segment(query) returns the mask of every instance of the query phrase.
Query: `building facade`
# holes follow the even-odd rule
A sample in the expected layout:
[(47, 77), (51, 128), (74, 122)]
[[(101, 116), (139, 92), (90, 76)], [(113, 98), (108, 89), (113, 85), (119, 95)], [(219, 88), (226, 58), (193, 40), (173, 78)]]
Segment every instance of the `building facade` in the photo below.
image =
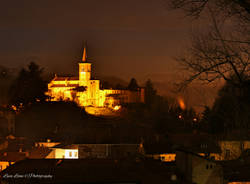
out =
[(106, 111), (102, 109), (110, 109), (115, 111), (119, 110), (122, 104), (131, 103), (144, 103), (144, 88), (139, 88), (135, 91), (126, 90), (106, 89), (100, 89), (100, 80), (91, 80), (91, 63), (87, 62), (86, 46), (84, 48), (82, 60), (79, 64), (79, 77), (59, 77), (55, 76), (53, 80), (48, 84), (48, 92), (46, 93), (51, 101), (72, 101), (76, 102), (79, 106), (91, 109), (90, 114), (101, 114)]
[(142, 145), (138, 144), (76, 144), (66, 145), (60, 144), (56, 146), (48, 149), (52, 151), (44, 158), (49, 159), (101, 159), (117, 159), (126, 158), (130, 156), (142, 155), (143, 153), (143, 149)]
[(242, 154), (246, 151), (250, 150), (250, 141), (248, 140), (219, 140), (218, 143), (220, 147), (222, 152), (218, 160), (234, 160), (240, 158), (240, 156), (244, 156)]
[(208, 159), (204, 157), (198, 155), (198, 154), (184, 150), (178, 149), (176, 152), (176, 165), (180, 172), (184, 177), (186, 181), (186, 183), (207, 184), (224, 184), (223, 169), (221, 165), (213, 160)]

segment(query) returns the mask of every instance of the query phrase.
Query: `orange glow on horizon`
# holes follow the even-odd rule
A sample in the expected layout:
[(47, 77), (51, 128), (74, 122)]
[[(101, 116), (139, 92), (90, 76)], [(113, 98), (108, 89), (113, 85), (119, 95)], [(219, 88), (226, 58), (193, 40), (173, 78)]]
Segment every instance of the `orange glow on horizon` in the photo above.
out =
[(179, 105), (182, 110), (185, 110), (186, 108), (186, 106), (183, 99), (181, 98), (179, 98), (178, 101)]

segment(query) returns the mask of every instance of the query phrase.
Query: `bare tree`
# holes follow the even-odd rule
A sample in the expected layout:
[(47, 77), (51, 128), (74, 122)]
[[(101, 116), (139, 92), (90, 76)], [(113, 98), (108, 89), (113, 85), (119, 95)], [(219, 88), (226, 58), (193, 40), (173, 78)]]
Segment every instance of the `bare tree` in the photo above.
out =
[(219, 12), (223, 12), (225, 14), (229, 16), (238, 16), (242, 18), (243, 19), (250, 21), (250, 1), (248, 0), (167, 0), (168, 4), (169, 7), (173, 9), (183, 9), (186, 13), (188, 16), (192, 16), (198, 18), (201, 14), (203, 12), (209, 7), (212, 7)]
[[(184, 86), (196, 79), (209, 83), (222, 78), (227, 81), (235, 82), (238, 84), (242, 83), (244, 77), (249, 76), (250, 66), (250, 41), (242, 41), (238, 38), (231, 36), (226, 36), (220, 29), (214, 16), (215, 15), (211, 15), (213, 28), (209, 33), (203, 34), (197, 34), (192, 37), (192, 43), (191, 47), (187, 50), (187, 54), (181, 57), (177, 58), (181, 63), (184, 69), (189, 72), (189, 77), (183, 82)], [(232, 80), (232, 76), (236, 77), (236, 79)]]
[[(250, 77), (250, 9), (250, 0), (169, 0), (170, 7), (176, 9), (180, 8), (184, 10), (188, 16), (199, 18), (204, 11), (210, 16), (211, 28), (207, 33), (196, 33), (192, 36), (192, 40), (190, 48), (188, 48), (185, 55), (177, 58), (184, 70), (188, 72), (188, 76), (179, 86), (184, 87), (194, 80), (197, 79), (207, 83), (215, 81), (219, 79), (224, 79), (225, 81), (234, 82), (236, 86), (244, 82), (245, 77)], [(231, 31), (226, 31), (227, 28)], [(232, 75), (234, 78), (232, 81)]]

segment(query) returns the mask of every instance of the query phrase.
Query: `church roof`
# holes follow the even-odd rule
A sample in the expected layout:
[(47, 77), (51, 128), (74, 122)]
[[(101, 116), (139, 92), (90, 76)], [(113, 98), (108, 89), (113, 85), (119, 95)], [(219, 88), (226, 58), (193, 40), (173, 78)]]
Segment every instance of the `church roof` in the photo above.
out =
[(86, 47), (86, 43), (85, 41), (84, 47), (82, 59), (82, 62), (86, 62), (87, 60), (87, 54)]
[(57, 81), (73, 80), (79, 80), (79, 77), (56, 77), (52, 80)]
[(80, 85), (78, 84), (54, 84), (50, 87), (77, 87)]

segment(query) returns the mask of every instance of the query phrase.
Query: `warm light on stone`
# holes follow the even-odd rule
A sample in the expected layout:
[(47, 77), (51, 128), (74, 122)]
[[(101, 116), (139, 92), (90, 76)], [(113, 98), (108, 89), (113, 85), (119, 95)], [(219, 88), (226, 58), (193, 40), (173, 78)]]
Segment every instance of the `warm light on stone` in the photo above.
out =
[[(87, 112), (91, 114), (100, 115), (105, 115), (105, 112), (109, 112), (102, 109), (104, 108), (117, 111), (121, 108), (121, 104), (130, 103), (144, 103), (144, 89), (140, 88), (136, 91), (125, 90), (105, 89), (100, 89), (100, 80), (91, 80), (91, 63), (87, 63), (87, 58), (86, 47), (84, 50), (82, 62), (79, 63), (79, 77), (59, 77), (55, 76), (53, 80), (48, 84), (48, 92), (46, 93), (51, 101), (72, 101), (76, 102), (79, 106), (84, 107), (90, 107)], [(79, 90), (79, 88), (83, 88), (86, 90)]]

